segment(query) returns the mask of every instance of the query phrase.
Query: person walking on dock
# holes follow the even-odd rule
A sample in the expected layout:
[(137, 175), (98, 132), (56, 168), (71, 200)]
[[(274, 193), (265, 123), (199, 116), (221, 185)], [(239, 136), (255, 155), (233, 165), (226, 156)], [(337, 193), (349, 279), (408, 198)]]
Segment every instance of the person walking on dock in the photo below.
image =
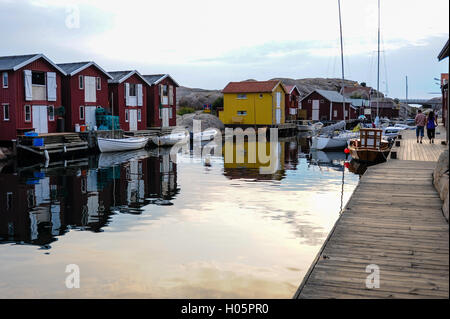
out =
[(420, 142), (422, 145), (422, 140), (424, 136), (424, 126), (426, 125), (427, 121), (427, 119), (420, 109), (419, 108), (418, 113), (415, 118), (416, 130), (417, 143), (419, 143), (419, 135), (420, 137)]
[(435, 116), (433, 111), (429, 112), (427, 120), (427, 135), (430, 141), (430, 145), (432, 143), (434, 143), (435, 135), (435, 129), (437, 125), (437, 120)]

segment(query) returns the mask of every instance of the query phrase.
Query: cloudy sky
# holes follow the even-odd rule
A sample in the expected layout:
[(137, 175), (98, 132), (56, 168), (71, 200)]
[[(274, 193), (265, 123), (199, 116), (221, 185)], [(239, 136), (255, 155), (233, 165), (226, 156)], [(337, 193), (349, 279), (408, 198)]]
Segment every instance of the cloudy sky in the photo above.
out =
[[(0, 55), (43, 53), (57, 63), (93, 60), (109, 71), (128, 69), (136, 69), (144, 74), (159, 73), (170, 73), (181, 85), (211, 89), (222, 89), (228, 82), (250, 79), (264, 80), (275, 77), (303, 78), (314, 77), (341, 77), (337, 0), (270, 0), (229, 0), (225, 1), (207, 0), (138, 1), (84, 0), (71, 1), (51, 0), (0, 0)], [(405, 98), (405, 75), (409, 80), (409, 97), (435, 97), (439, 89), (434, 78), (440, 78), (440, 73), (448, 72), (448, 60), (438, 62), (436, 57), (449, 37), (449, 0), (381, 0), (381, 35), (380, 90), (392, 97)], [(376, 87), (377, 45), (377, 0), (341, 0), (343, 25), (345, 65), (345, 77)]]

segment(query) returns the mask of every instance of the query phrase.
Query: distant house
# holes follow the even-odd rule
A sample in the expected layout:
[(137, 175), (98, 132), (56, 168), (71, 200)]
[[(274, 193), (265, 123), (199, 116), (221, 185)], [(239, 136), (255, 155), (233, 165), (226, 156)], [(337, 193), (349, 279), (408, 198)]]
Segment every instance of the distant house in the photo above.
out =
[(39, 133), (57, 132), (57, 110), (62, 104), (61, 84), (62, 76), (66, 75), (65, 71), (54, 63), (43, 54), (30, 54), (32, 55), (8, 56), (0, 57), (0, 72), (2, 76), (0, 91), (0, 140), (9, 140), (14, 139), (25, 131), (34, 130)]
[(374, 88), (363, 86), (358, 85), (356, 86), (347, 86), (340, 90), (340, 93), (344, 95), (345, 97), (354, 99), (353, 98), (369, 100), (373, 97), (375, 97), (376, 91), (372, 89)]
[[(356, 119), (358, 115), (356, 107), (352, 105), (350, 100), (345, 98), (339, 93), (335, 91), (321, 90), (315, 90), (302, 98), (300, 108), (306, 110), (308, 120), (321, 121), (336, 121)], [(345, 113), (344, 108), (343, 104), (345, 104)]]
[(63, 79), (62, 83), (63, 99), (62, 97), (63, 104), (66, 109), (65, 120), (66, 131), (74, 131), (76, 124), (83, 125), (87, 125), (92, 130), (97, 125), (96, 120), (96, 112), (97, 107), (109, 108), (108, 93), (108, 80), (113, 78), (110, 75), (94, 62), (78, 62), (74, 63), (68, 63), (56, 64), (68, 74)]
[(176, 126), (176, 89), (180, 85), (168, 74), (158, 74), (154, 75), (143, 75), (143, 76), (149, 84), (147, 91), (147, 122), (149, 127), (161, 127)]
[(119, 116), (120, 127), (125, 131), (145, 130), (147, 127), (147, 87), (151, 85), (147, 81), (138, 71), (134, 70), (135, 71), (120, 71), (108, 72), (112, 78), (108, 80), (109, 98), (109, 103), (115, 115)]
[[(400, 108), (400, 106), (397, 106), (393, 100), (388, 98), (380, 98), (379, 100), (377, 99), (372, 99), (370, 102), (371, 113), (372, 119), (375, 119), (377, 115), (377, 105), (378, 107), (378, 116), (381, 118), (386, 118), (390, 119), (399, 118)], [(379, 101), (378, 103), (376, 102)]]
[(254, 81), (232, 82), (228, 83), (226, 87), (222, 90), (224, 97), (224, 109), (219, 114), (220, 120), (226, 125), (246, 126), (247, 125), (275, 125), (285, 123), (285, 95), (287, 91), (281, 81), (272, 80), (270, 81)]
[(285, 95), (285, 118), (291, 120), (295, 120), (297, 119), (298, 109), (300, 98), (300, 92), (296, 85), (285, 85), (286, 90), (287, 92)]

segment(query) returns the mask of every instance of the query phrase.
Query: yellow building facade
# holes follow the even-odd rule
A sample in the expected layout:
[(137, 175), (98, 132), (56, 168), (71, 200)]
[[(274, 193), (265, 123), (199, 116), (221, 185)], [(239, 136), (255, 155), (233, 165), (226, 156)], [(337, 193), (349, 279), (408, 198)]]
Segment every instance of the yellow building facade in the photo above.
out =
[(275, 125), (285, 123), (285, 98), (286, 90), (280, 81), (246, 81), (244, 82), (230, 82), (223, 91), (224, 97), (224, 109), (219, 114), (219, 119), (226, 125)]

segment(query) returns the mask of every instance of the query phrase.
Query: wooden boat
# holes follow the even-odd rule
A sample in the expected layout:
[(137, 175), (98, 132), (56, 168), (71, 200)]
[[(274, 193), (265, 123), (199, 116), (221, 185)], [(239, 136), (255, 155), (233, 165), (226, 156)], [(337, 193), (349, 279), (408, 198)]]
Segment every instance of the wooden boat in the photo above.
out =
[(322, 150), (340, 149), (344, 149), (348, 145), (349, 139), (356, 138), (358, 134), (353, 132), (343, 132), (337, 135), (323, 135), (313, 136), (312, 139), (311, 149)]
[(99, 149), (102, 153), (107, 152), (114, 152), (127, 151), (139, 149), (145, 147), (148, 141), (149, 137), (135, 137), (115, 139), (109, 138), (102, 138), (98, 137), (97, 140)]
[(190, 136), (187, 132), (180, 132), (176, 133), (172, 133), (168, 135), (158, 136), (152, 137), (151, 141), (158, 146), (170, 146), (174, 145), (179, 142), (186, 142), (188, 141)]
[(348, 148), (350, 152), (351, 157), (355, 160), (362, 162), (369, 163), (378, 163), (386, 161), (390, 151), (390, 146), (388, 141), (382, 139), (382, 129), (375, 129), (360, 129), (360, 138), (350, 140)]

